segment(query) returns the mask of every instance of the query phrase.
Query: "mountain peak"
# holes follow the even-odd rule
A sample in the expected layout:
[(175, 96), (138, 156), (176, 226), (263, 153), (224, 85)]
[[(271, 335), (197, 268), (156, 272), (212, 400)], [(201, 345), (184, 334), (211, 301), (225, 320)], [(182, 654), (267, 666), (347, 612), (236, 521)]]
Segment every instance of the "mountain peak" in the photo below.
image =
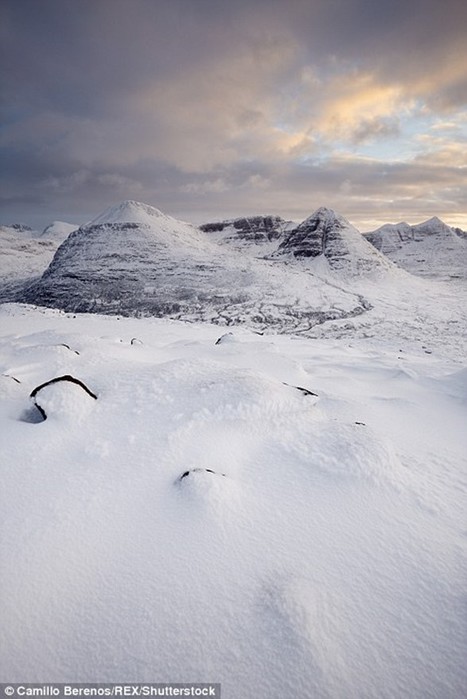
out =
[(350, 225), (348, 221), (342, 216), (333, 209), (328, 207), (322, 206), (315, 210), (301, 225), (308, 224), (313, 221), (320, 222), (327, 224), (331, 224), (336, 222), (343, 223)]
[(424, 222), (424, 225), (432, 224), (433, 225), (442, 225), (442, 226), (446, 225), (438, 216), (434, 216)]
[(342, 216), (332, 209), (325, 207), (320, 207), (309, 217), (288, 233), (287, 237), (279, 246), (275, 256), (290, 255), (296, 258), (314, 258), (322, 256), (326, 259), (332, 269), (351, 276), (372, 273), (376, 270), (387, 270), (391, 265), (367, 242), (359, 231), (355, 228)]
[(93, 225), (109, 223), (134, 223), (147, 224), (151, 225), (155, 219), (165, 218), (166, 219), (171, 218), (164, 214), (158, 209), (149, 205), (133, 200), (125, 200), (115, 205), (110, 207), (101, 214), (91, 221), (89, 225)]

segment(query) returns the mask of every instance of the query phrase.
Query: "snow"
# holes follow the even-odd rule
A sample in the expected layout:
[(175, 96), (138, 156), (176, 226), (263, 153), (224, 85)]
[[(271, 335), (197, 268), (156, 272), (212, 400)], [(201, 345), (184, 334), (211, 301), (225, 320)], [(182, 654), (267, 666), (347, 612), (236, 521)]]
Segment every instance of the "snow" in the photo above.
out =
[[(406, 224), (381, 229), (372, 245), (344, 218), (324, 206), (298, 226), (273, 216), (244, 218), (196, 228), (142, 203), (125, 200), (78, 230), (56, 221), (40, 235), (18, 227), (0, 228), (0, 475), (1, 479), (0, 682), (221, 682), (223, 697), (343, 699), (461, 699), (467, 686), (465, 604), (467, 565), (466, 525), (467, 302), (465, 241), (437, 218), (411, 228)], [(8, 303), (21, 297), (65, 310)], [(83, 308), (115, 315), (76, 313)]]
[(54, 221), (45, 228), (40, 236), (46, 239), (54, 240), (60, 243), (67, 238), (69, 234), (76, 230), (77, 230), (78, 226), (70, 223), (59, 221)]
[(2, 301), (13, 300), (18, 290), (26, 283), (40, 276), (51, 262), (59, 245), (77, 227), (72, 224), (58, 221), (54, 221), (40, 233), (20, 224), (14, 224), (10, 226), (0, 226), (0, 297)]
[[(52, 681), (217, 681), (227, 699), (264, 697), (461, 699), (467, 686), (465, 604), (467, 545), (465, 534), (466, 456), (466, 397), (465, 336), (445, 319), (444, 336), (426, 345), (419, 336), (421, 307), (434, 324), (458, 299), (456, 286), (413, 280), (429, 293), (420, 297), (389, 296), (389, 282), (378, 292), (380, 301), (364, 318), (318, 326), (323, 336), (260, 335), (243, 328), (230, 328), (232, 336), (213, 325), (152, 318), (142, 319), (68, 313), (13, 304), (0, 305), (0, 431), (2, 545), (0, 642), (2, 649), (2, 682)], [(84, 382), (98, 399), (63, 381), (40, 390), (51, 414), (42, 422), (32, 420), (30, 392), (42, 383), (67, 373)], [(305, 395), (299, 386), (319, 395)]]
[(290, 259), (313, 260), (325, 260), (329, 268), (336, 273), (341, 280), (347, 281), (353, 278), (384, 276), (392, 271), (394, 267), (386, 256), (376, 250), (349, 221), (331, 209), (325, 207), (321, 207), (294, 229), (289, 231), (273, 256), (279, 259), (284, 256)]
[(463, 279), (467, 278), (467, 241), (458, 235), (459, 231), (448, 226), (437, 217), (433, 217), (427, 221), (410, 227), (407, 223), (391, 224), (386, 224), (378, 229), (365, 235), (374, 246), (400, 267), (416, 275), (431, 278), (452, 279), (458, 278)]
[[(41, 279), (31, 284), (15, 299), (75, 312), (91, 311), (137, 315), (167, 316), (190, 321), (206, 320), (225, 325), (243, 323), (262, 331), (266, 328), (278, 327), (286, 331), (305, 330), (323, 319), (347, 317), (364, 311), (364, 303), (354, 293), (288, 265), (283, 261), (262, 260), (213, 241), (209, 234), (136, 202), (124, 202), (101, 216), (94, 222), (72, 233), (60, 247)], [(379, 255), (370, 244), (361, 240), (375, 258)]]
[[(149, 225), (147, 226), (170, 224), (176, 224), (180, 223), (175, 219), (165, 214), (158, 209), (144, 203), (131, 200), (125, 200), (109, 208), (90, 222), (89, 226), (110, 223), (135, 223)], [(187, 227), (191, 228), (191, 224), (186, 224)]]
[(1, 226), (0, 231), (0, 299), (4, 301), (13, 299), (16, 293), (25, 283), (31, 279), (39, 277), (51, 262), (58, 246), (58, 242), (34, 236), (34, 231), (21, 231), (9, 226)]

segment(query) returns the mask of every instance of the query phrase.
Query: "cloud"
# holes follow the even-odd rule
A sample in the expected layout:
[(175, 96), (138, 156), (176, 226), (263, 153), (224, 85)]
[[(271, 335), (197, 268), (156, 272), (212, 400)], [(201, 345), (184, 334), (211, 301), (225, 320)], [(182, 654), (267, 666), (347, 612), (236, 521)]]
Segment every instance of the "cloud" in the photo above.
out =
[(408, 213), (437, 210), (457, 216), (465, 205), (465, 106), (467, 99), (466, 3), (456, 0), (381, 1), (357, 0), (255, 0), (241, 0), (227, 4), (212, 0), (40, 0), (4, 0), (1, 11), (3, 58), (1, 146), (3, 150), (2, 188), (4, 209), (10, 216), (35, 215), (57, 217), (58, 212), (95, 212), (122, 197), (140, 198), (185, 218), (261, 211), (303, 216), (324, 202), (361, 217), (380, 208), (382, 217), (396, 205)]

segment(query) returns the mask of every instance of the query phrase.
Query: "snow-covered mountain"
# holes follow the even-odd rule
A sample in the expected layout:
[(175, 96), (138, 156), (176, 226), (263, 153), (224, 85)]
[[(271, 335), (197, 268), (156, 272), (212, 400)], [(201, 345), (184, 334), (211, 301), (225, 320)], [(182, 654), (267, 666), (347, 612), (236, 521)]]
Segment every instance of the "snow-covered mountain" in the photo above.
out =
[(351, 225), (345, 218), (329, 208), (321, 207), (299, 225), (287, 232), (284, 238), (280, 243), (274, 257), (287, 257), (303, 260), (307, 260), (320, 257), (324, 258), (334, 272), (345, 277), (357, 277), (391, 270), (392, 264), (369, 244), (358, 230)]
[(50, 263), (58, 246), (58, 242), (44, 238), (38, 237), (38, 233), (29, 227), (21, 224), (14, 224), (10, 226), (0, 226), (0, 302), (15, 299), (17, 294), (28, 280), (39, 277)]
[(41, 232), (23, 224), (14, 224), (7, 226), (0, 226), (0, 301), (15, 300), (25, 284), (41, 276), (51, 261), (60, 243), (77, 227), (71, 224), (59, 221), (54, 221)]
[(157, 209), (134, 201), (126, 201), (106, 211), (89, 224), (72, 233), (59, 248), (52, 262), (40, 280), (30, 285), (21, 297), (23, 301), (75, 311), (88, 311), (132, 315), (139, 314), (210, 320), (225, 324), (246, 322), (262, 329), (269, 327), (286, 330), (305, 329), (326, 319), (352, 316), (364, 311), (365, 303), (358, 295), (328, 284), (310, 274), (275, 261), (259, 260), (211, 240), (208, 233), (164, 214)]
[(428, 277), (455, 278), (467, 278), (467, 244), (465, 239), (459, 235), (459, 231), (447, 225), (436, 216), (418, 225), (410, 225), (406, 223), (387, 224), (371, 232), (364, 234), (368, 241), (400, 267), (416, 275)]
[(11, 234), (23, 234), (23, 237), (32, 237), (38, 233), (29, 226), (25, 224), (21, 223), (13, 223), (8, 225), (0, 225), (0, 232), (3, 233), (8, 232)]
[(68, 236), (68, 235), (79, 227), (76, 225), (61, 221), (54, 221), (45, 227), (41, 234), (41, 238), (52, 240), (59, 242), (63, 242)]
[[(460, 308), (453, 310), (449, 318), (442, 308), (426, 302), (433, 296), (441, 296), (445, 290), (406, 272), (379, 251), (343, 217), (329, 209), (321, 208), (299, 225), (291, 225), (278, 217), (255, 217), (205, 225), (199, 228), (166, 215), (157, 209), (134, 201), (125, 201), (109, 209), (89, 223), (71, 233), (61, 245), (47, 268), (37, 269), (41, 257), (34, 258), (36, 268), (0, 284), (0, 300), (14, 300), (76, 312), (155, 316), (228, 325), (244, 324), (261, 332), (305, 333), (314, 337), (333, 334), (338, 337), (354, 332), (369, 336), (382, 333), (394, 336), (417, 333), (418, 337), (431, 337), (434, 328), (439, 328), (449, 320), (462, 334), (463, 320)], [(49, 262), (57, 242), (48, 241)], [(433, 316), (432, 308), (438, 308), (440, 312)], [(457, 236), (458, 246), (465, 243)]]

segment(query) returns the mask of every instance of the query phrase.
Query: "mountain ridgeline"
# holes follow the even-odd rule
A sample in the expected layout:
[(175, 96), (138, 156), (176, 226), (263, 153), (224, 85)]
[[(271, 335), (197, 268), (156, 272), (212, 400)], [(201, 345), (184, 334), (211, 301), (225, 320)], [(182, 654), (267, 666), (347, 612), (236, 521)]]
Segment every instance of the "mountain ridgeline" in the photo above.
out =
[[(286, 332), (304, 332), (319, 323), (360, 315), (371, 307), (371, 301), (365, 294), (369, 287), (383, 283), (400, 284), (409, 277), (385, 255), (389, 233), (380, 230), (364, 236), (343, 217), (330, 209), (321, 207), (300, 224), (274, 216), (256, 216), (209, 223), (197, 227), (170, 217), (153, 207), (133, 201), (124, 201), (68, 235), (41, 276), (23, 283), (14, 300), (76, 312), (93, 312), (131, 316), (148, 315), (189, 320), (203, 320), (227, 325), (242, 323), (263, 330), (270, 328)], [(438, 227), (432, 219), (431, 227), (442, 229), (432, 236), (453, 238), (461, 251), (465, 251), (467, 242), (440, 221)], [(401, 247), (415, 239), (404, 227), (397, 235)], [(428, 237), (416, 232), (417, 243), (421, 246)]]

